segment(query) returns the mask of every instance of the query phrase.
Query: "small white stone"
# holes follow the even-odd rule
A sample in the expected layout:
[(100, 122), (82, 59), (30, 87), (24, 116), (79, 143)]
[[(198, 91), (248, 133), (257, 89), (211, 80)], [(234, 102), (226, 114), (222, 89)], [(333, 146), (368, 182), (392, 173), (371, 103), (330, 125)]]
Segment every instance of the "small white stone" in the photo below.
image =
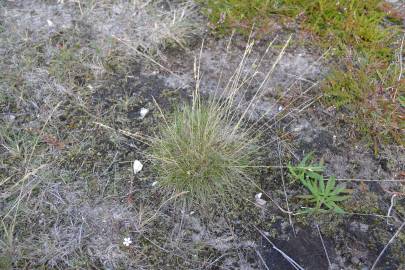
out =
[(145, 108), (141, 108), (140, 111), (140, 117), (138, 118), (142, 119), (146, 116), (149, 111), (149, 109)]
[(49, 27), (53, 27), (54, 25), (54, 23), (50, 20), (48, 18), (47, 23)]
[(135, 160), (133, 163), (133, 168), (134, 174), (136, 174), (142, 170), (143, 166), (143, 165), (139, 160)]

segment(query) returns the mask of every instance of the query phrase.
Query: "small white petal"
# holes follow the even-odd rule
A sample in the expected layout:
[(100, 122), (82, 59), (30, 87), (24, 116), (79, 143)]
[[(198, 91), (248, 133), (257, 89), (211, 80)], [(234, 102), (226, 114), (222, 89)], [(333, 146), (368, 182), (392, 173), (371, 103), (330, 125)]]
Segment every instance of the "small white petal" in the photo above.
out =
[(157, 185), (158, 183), (158, 181), (154, 181), (151, 185), (153, 187)]
[(54, 23), (50, 20), (48, 18), (47, 22), (49, 27), (53, 27), (54, 25)]
[(149, 109), (145, 108), (141, 108), (140, 113), (140, 119), (142, 119), (146, 116), (149, 111)]
[(255, 195), (255, 199), (257, 204), (260, 206), (264, 206), (267, 202), (265, 200), (261, 199), (262, 195), (262, 193), (259, 193)]
[(128, 237), (129, 238), (124, 238), (123, 245), (126, 246), (130, 246), (128, 245), (132, 244), (132, 240)]
[(256, 203), (260, 206), (264, 206), (267, 202), (265, 200), (261, 199), (256, 199)]
[(136, 174), (142, 170), (143, 166), (143, 165), (139, 160), (135, 160), (133, 163), (133, 168), (134, 174)]

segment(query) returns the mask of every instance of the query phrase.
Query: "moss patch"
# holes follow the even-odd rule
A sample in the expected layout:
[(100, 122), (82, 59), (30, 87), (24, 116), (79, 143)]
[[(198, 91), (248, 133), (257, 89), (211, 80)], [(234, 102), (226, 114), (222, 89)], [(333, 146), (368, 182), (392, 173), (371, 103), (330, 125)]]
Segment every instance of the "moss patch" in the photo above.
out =
[(254, 34), (259, 37), (270, 32), (275, 21), (284, 25), (297, 25), (300, 30), (315, 34), (313, 41), (321, 47), (326, 48), (334, 47), (333, 62), (337, 63), (332, 73), (326, 80), (322, 88), (327, 103), (337, 108), (352, 112), (355, 117), (348, 117), (348, 122), (354, 126), (356, 131), (374, 145), (374, 149), (377, 154), (379, 144), (393, 140), (397, 143), (404, 144), (404, 139), (400, 134), (401, 126), (399, 122), (404, 116), (404, 111), (400, 104), (400, 97), (404, 90), (404, 81), (399, 79), (399, 63), (394, 63), (395, 57), (395, 48), (386, 44), (394, 44), (400, 35), (401, 31), (399, 26), (394, 24), (399, 20), (398, 12), (392, 12), (392, 6), (380, 0), (345, 0), (341, 1), (327, 0), (258, 0), (254, 1), (232, 0), (209, 0), (206, 5), (206, 13), (215, 32), (221, 35), (229, 33), (234, 29), (238, 32), (247, 35), (253, 30)]

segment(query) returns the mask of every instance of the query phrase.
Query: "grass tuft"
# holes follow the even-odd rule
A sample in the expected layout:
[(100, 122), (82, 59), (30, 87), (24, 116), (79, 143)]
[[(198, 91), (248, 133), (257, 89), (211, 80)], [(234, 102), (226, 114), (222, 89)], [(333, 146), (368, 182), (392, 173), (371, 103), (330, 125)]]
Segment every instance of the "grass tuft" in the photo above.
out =
[(248, 185), (249, 181), (246, 176), (249, 175), (249, 166), (253, 165), (256, 146), (256, 138), (243, 129), (237, 122), (232, 120), (234, 116), (227, 104), (213, 100), (202, 102), (197, 96), (190, 105), (186, 105), (181, 109), (175, 111), (168, 123), (162, 128), (159, 135), (152, 144), (152, 155), (156, 163), (156, 168), (160, 181), (160, 185), (166, 188), (172, 189), (176, 192), (189, 192), (192, 199), (203, 204), (215, 198), (222, 199), (227, 195), (238, 193)]
[[(165, 124), (151, 143), (151, 158), (155, 163), (155, 167), (161, 186), (176, 193), (188, 193), (191, 200), (201, 205), (206, 205), (236, 201), (245, 191), (254, 191), (255, 184), (251, 177), (251, 170), (256, 164), (259, 159), (259, 149), (263, 148), (263, 145), (259, 147), (259, 136), (264, 131), (259, 122), (269, 111), (263, 113), (256, 119), (250, 119), (253, 123), (247, 121), (256, 101), (261, 97), (264, 87), (284, 53), (291, 39), (291, 36), (284, 45), (270, 69), (250, 100), (245, 100), (249, 85), (255, 77), (256, 72), (251, 75), (244, 74), (244, 69), (255, 42), (249, 39), (239, 65), (222, 90), (206, 99), (200, 94), (200, 66), (195, 63), (194, 70), (197, 81), (192, 97), (191, 104), (175, 111), (168, 120), (160, 109)], [(269, 43), (268, 51), (258, 60), (257, 71), (261, 66), (263, 60), (273, 43)]]

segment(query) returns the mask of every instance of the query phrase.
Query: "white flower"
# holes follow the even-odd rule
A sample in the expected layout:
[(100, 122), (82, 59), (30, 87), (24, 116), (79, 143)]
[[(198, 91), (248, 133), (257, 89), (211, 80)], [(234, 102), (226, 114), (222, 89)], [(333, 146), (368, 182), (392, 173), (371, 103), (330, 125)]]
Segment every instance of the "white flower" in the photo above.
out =
[(153, 187), (157, 185), (158, 183), (158, 181), (154, 181), (151, 185)]
[(149, 111), (149, 109), (145, 108), (141, 108), (140, 111), (140, 117), (138, 118), (142, 119), (146, 116)]
[(54, 23), (50, 20), (48, 18), (47, 23), (49, 27), (53, 27), (54, 25)]
[(278, 108), (278, 110), (280, 113), (283, 109), (283, 106), (280, 105)]
[(133, 168), (134, 174), (136, 174), (142, 170), (143, 166), (143, 165), (139, 160), (135, 160), (133, 163)]
[(132, 245), (132, 239), (131, 241), (130, 237), (126, 237), (128, 238), (124, 238), (123, 245), (128, 247), (131, 243)]
[(264, 206), (266, 203), (266, 201), (262, 199), (261, 200), (262, 194), (263, 193), (259, 193), (255, 195), (255, 199), (257, 204), (260, 206)]

